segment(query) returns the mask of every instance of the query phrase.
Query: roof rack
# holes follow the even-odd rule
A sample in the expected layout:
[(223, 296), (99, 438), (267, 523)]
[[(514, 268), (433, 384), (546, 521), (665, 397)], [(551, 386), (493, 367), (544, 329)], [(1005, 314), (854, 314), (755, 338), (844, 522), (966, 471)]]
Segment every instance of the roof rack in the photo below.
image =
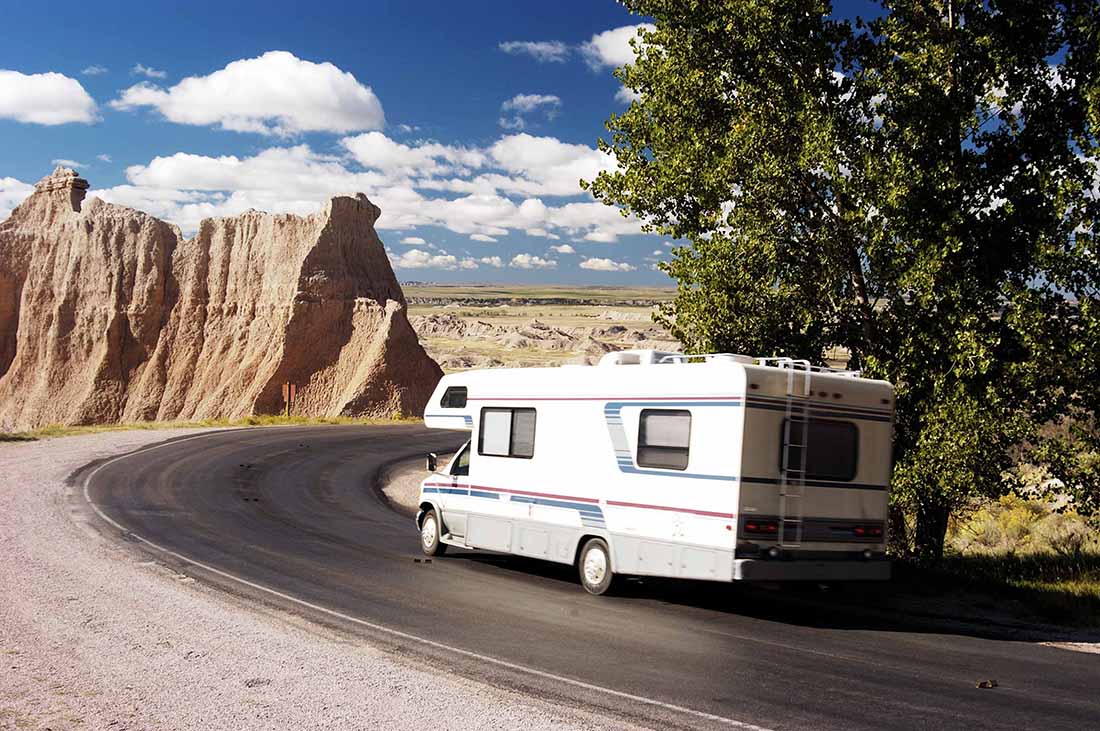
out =
[(827, 374), (856, 378), (861, 377), (861, 370), (849, 370), (813, 365), (807, 360), (784, 357), (754, 357), (741, 354), (729, 353), (705, 353), (703, 354), (667, 354), (660, 357), (657, 363), (686, 363), (697, 360), (705, 362), (714, 361), (735, 361), (741, 363)]
[(662, 356), (658, 361), (660, 363), (682, 363), (694, 360), (712, 361), (713, 360), (734, 361), (748, 364), (757, 361), (753, 357), (740, 354), (726, 353), (688, 354), (673, 353)]
[(851, 370), (812, 365), (808, 360), (796, 359), (788, 357), (761, 357), (755, 359), (757, 364), (763, 366), (801, 370), (817, 373), (823, 373), (847, 377), (857, 378), (861, 376), (861, 370)]

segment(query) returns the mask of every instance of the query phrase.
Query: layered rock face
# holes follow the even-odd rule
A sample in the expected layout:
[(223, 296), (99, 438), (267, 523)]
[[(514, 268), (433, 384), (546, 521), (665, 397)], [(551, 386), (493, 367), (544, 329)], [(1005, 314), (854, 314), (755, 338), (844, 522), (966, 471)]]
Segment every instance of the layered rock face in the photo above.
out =
[(294, 413), (309, 416), (360, 416), (419, 415), (442, 372), (425, 352), (407, 319), (405, 300), (373, 225), (381, 212), (365, 196), (332, 198), (320, 213), (305, 217), (248, 212), (234, 218), (203, 220), (195, 237), (185, 241), (175, 227), (133, 209), (84, 198), (87, 182), (59, 167), (0, 227), (0, 430), (24, 430), (46, 425), (229, 418), (282, 411), (282, 383), (291, 382), (299, 388)]

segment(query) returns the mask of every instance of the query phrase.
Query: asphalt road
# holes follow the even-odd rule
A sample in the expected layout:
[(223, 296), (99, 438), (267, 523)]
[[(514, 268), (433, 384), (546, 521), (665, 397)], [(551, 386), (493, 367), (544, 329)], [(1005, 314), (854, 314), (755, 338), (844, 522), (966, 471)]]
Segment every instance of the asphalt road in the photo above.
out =
[[(966, 632), (922, 632), (789, 598), (784, 594), (718, 584), (650, 581), (633, 585), (620, 597), (592, 597), (582, 592), (571, 569), (518, 558), (455, 550), (429, 563), (422, 561), (412, 520), (390, 508), (374, 487), (379, 466), (413, 455), (456, 448), (460, 435), (403, 425), (256, 429), (210, 433), (145, 449), (83, 472), (88, 498), (140, 548), (251, 603), (281, 607), (392, 649), (414, 662), (614, 713), (658, 727), (871, 728), (1096, 728), (1100, 723), (1100, 657), (1026, 643), (985, 639)], [(996, 679), (997, 689), (976, 689), (982, 679)]]

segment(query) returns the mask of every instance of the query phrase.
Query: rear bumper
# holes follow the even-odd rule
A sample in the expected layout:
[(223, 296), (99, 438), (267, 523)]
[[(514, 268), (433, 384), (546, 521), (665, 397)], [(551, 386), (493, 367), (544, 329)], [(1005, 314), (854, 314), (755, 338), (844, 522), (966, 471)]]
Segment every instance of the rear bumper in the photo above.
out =
[(733, 580), (762, 581), (883, 581), (890, 579), (890, 562), (886, 560), (782, 560), (736, 559), (733, 563)]

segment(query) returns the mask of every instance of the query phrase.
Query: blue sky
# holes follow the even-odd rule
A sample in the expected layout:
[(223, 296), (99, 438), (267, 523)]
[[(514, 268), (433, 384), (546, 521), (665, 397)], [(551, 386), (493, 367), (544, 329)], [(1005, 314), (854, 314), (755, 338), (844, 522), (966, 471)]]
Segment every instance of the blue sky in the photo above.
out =
[(564, 0), (556, 2), (357, 2), (351, 3), (223, 2), (55, 4), (7, 3), (0, 12), (0, 217), (60, 160), (74, 161), (99, 196), (175, 221), (190, 235), (201, 217), (234, 214), (249, 208), (309, 213), (331, 194), (362, 191), (384, 210), (378, 228), (402, 280), (666, 284), (668, 278), (651, 268), (668, 250), (665, 239), (638, 233), (637, 224), (594, 202), (574, 184), (610, 163), (593, 149), (607, 115), (629, 103), (611, 71), (630, 57), (627, 40), (646, 19), (631, 15), (611, 0)]

